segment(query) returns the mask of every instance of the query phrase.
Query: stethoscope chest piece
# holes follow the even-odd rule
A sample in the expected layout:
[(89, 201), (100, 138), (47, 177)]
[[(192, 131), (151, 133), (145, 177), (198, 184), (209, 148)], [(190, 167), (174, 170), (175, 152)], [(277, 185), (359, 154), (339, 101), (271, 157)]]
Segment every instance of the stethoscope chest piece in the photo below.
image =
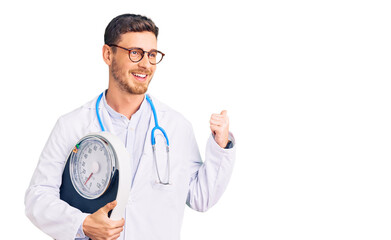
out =
[(72, 206), (86, 213), (92, 213), (113, 200), (117, 200), (117, 205), (110, 215), (111, 219), (122, 219), (129, 196), (131, 182), (129, 181), (131, 172), (128, 152), (122, 142), (114, 135), (108, 132), (100, 132), (86, 135), (77, 142), (68, 157), (62, 176), (62, 183), (60, 189), (60, 198)]

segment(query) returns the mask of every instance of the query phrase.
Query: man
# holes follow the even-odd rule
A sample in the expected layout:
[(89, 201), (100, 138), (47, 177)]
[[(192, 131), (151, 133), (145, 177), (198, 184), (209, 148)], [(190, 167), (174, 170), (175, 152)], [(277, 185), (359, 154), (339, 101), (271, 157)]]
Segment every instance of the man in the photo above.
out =
[(124, 218), (117, 221), (108, 218), (108, 212), (116, 206), (116, 201), (109, 203), (94, 213), (88, 214), (70, 206), (59, 198), (59, 188), (66, 158), (76, 142), (86, 134), (101, 131), (95, 110), (96, 98), (78, 109), (59, 118), (45, 146), (25, 197), (26, 214), (35, 225), (55, 239), (124, 239), (155, 239), (174, 240), (180, 238), (180, 230), (185, 204), (198, 211), (205, 211), (216, 203), (225, 189), (232, 171), (235, 153), (234, 138), (229, 132), (229, 123), (226, 111), (212, 115), (210, 121), (211, 135), (207, 145), (205, 162), (202, 163), (191, 125), (184, 117), (152, 97), (159, 119), (159, 124), (165, 129), (170, 139), (170, 184), (166, 185), (157, 183), (151, 153), (150, 130), (153, 125), (152, 111), (146, 100), (145, 94), (156, 69), (164, 54), (157, 50), (158, 29), (150, 19), (140, 15), (124, 14), (113, 19), (106, 28), (103, 50), (103, 59), (109, 68), (109, 86), (102, 96), (98, 111), (108, 131), (116, 135), (123, 141), (128, 152), (132, 167), (132, 185)]

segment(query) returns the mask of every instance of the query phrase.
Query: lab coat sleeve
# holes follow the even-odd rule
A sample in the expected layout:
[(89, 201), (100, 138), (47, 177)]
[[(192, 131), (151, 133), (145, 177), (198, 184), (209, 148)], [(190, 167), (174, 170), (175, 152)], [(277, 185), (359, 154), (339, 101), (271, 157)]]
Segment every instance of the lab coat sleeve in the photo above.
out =
[(64, 239), (73, 239), (77, 237), (79, 228), (88, 214), (83, 213), (79, 210), (70, 206), (59, 198), (59, 189), (61, 184), (62, 174), (65, 162), (68, 155), (68, 150), (69, 139), (63, 129), (62, 124), (61, 117), (57, 122), (42, 152), (37, 166), (25, 195), (25, 212), (30, 221), (44, 232), (54, 238), (59, 240)]
[(234, 165), (236, 146), (235, 140), (231, 132), (229, 135), (229, 140), (233, 142), (233, 147), (229, 149), (223, 149), (215, 142), (212, 133), (208, 140), (205, 153), (205, 162), (201, 160), (198, 148), (193, 132), (191, 130), (190, 139), (190, 151), (192, 175), (190, 181), (190, 186), (187, 198), (187, 205), (193, 209), (202, 212), (207, 210), (215, 204), (220, 199), (228, 184)]

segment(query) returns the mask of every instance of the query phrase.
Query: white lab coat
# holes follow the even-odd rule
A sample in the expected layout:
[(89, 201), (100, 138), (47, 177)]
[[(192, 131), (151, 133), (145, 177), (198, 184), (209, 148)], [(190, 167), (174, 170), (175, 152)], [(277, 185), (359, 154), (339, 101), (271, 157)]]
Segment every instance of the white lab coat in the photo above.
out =
[[(136, 173), (125, 213), (125, 227), (119, 239), (138, 240), (176, 240), (180, 239), (180, 231), (185, 204), (198, 211), (205, 211), (216, 203), (224, 191), (228, 183), (233, 167), (235, 155), (235, 145), (230, 149), (223, 149), (217, 145), (212, 136), (208, 139), (206, 151), (205, 162), (202, 162), (192, 128), (190, 123), (179, 114), (152, 97), (157, 113), (159, 124), (166, 130), (170, 143), (171, 177), (172, 185), (163, 185), (156, 183), (156, 172), (153, 160), (150, 138), (151, 131), (154, 126), (153, 117), (149, 125), (143, 152)], [(55, 239), (73, 239), (83, 234), (81, 230), (82, 223), (88, 214), (82, 212), (70, 206), (65, 202), (59, 199), (59, 190), (66, 159), (76, 142), (85, 135), (92, 132), (99, 132), (100, 128), (95, 109), (96, 98), (90, 102), (70, 113), (59, 118), (43, 150), (29, 187), (26, 192), (25, 199), (26, 215), (40, 229)], [(103, 109), (103, 104), (99, 104), (100, 113), (106, 128), (109, 132), (112, 127), (109, 114)], [(160, 166), (161, 174), (165, 173), (165, 154), (157, 158), (164, 160)], [(235, 141), (230, 132), (230, 141)]]

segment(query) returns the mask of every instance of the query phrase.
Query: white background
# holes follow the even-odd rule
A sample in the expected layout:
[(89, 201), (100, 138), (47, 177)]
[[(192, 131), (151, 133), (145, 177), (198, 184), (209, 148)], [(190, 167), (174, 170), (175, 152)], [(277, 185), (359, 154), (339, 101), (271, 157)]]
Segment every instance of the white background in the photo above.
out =
[(391, 153), (391, 83), (391, 18), (389, 1), (332, 0), (328, 1), (248, 1), (72, 1), (25, 1), (0, 3), (1, 59), (0, 81), (1, 125), (1, 200), (2, 215), (1, 238), (26, 239), (51, 239), (30, 222), (24, 214), (24, 195), (42, 149), (57, 118), (89, 101), (107, 87), (108, 70), (101, 57), (104, 29), (112, 18), (125, 12), (138, 13), (151, 17), (160, 28), (158, 48), (167, 54), (164, 61), (159, 65), (149, 92), (181, 113), (192, 122), (202, 155), (209, 132), (209, 118), (212, 113), (227, 109), (237, 142), (237, 160), (231, 182), (220, 202), (205, 214), (186, 209), (181, 239), (258, 239), (263, 240), (310, 239), (391, 239)]

